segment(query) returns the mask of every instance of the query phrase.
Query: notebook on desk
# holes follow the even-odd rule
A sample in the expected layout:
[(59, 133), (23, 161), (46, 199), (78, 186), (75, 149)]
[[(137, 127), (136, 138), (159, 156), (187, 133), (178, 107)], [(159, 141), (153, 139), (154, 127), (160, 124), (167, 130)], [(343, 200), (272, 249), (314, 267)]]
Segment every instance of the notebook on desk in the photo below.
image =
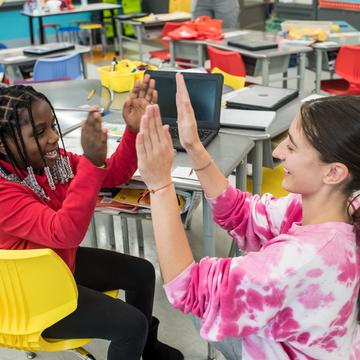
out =
[(228, 99), (225, 105), (230, 108), (253, 110), (262, 110), (275, 111), (295, 98), (299, 95), (299, 91), (294, 89), (280, 88), (270, 87), (258, 85), (252, 85), (239, 90), (235, 96)]
[[(220, 111), (223, 81), (223, 77), (221, 74), (195, 73), (183, 73), (185, 81), (197, 122), (199, 136), (203, 145), (206, 146), (216, 137), (220, 128)], [(158, 102), (163, 123), (170, 125), (170, 133), (172, 137), (174, 148), (181, 151), (184, 150), (180, 143), (177, 129), (176, 86), (175, 72), (171, 71), (145, 71), (155, 80), (158, 93)]]
[(60, 52), (73, 49), (75, 48), (75, 45), (71, 43), (65, 42), (61, 42), (57, 43), (51, 43), (34, 46), (28, 47), (23, 49), (23, 53), (26, 55), (38, 55), (36, 56), (44, 55), (48, 55), (54, 53)]
[(230, 40), (226, 43), (230, 46), (241, 48), (252, 51), (256, 51), (270, 49), (276, 48), (278, 47), (278, 43), (274, 41), (266, 40), (250, 39), (252, 38), (244, 39), (235, 39), (237, 38)]
[(242, 129), (262, 131), (266, 131), (271, 124), (275, 118), (277, 112), (271, 111), (243, 110), (239, 109), (230, 109), (221, 109), (221, 113), (220, 120), (221, 127), (236, 128)]

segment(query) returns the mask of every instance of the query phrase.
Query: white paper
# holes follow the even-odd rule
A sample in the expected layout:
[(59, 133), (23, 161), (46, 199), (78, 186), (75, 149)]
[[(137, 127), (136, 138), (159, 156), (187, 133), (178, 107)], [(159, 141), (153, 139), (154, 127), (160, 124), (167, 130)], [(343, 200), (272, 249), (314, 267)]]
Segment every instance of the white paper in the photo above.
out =
[(175, 168), (172, 172), (172, 177), (181, 178), (183, 179), (198, 180), (197, 176), (195, 172), (191, 167), (187, 167), (177, 166), (179, 167), (175, 167)]

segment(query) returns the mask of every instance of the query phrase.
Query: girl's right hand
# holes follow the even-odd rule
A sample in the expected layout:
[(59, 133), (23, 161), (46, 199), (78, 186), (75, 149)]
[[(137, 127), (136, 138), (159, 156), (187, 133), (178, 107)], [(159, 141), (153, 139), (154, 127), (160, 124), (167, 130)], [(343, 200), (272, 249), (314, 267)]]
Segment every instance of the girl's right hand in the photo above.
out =
[(90, 160), (93, 164), (99, 167), (104, 165), (107, 155), (107, 130), (102, 127), (102, 118), (98, 108), (94, 107), (88, 114), (87, 119), (82, 123), (81, 140), (81, 144), (86, 158)]
[(197, 145), (201, 143), (198, 134), (197, 129), (197, 125), (194, 113), (189, 96), (184, 79), (183, 75), (177, 72), (176, 77), (177, 91), (176, 96), (177, 114), (177, 122), (180, 142), (186, 151), (190, 150)]

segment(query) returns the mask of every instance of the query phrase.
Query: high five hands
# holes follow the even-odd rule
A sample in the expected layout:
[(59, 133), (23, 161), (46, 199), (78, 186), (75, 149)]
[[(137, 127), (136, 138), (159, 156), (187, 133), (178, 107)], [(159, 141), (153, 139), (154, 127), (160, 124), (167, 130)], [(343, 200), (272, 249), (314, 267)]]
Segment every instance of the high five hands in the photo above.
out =
[(147, 104), (148, 105), (156, 104), (158, 95), (155, 89), (155, 81), (152, 79), (150, 79), (150, 75), (146, 74), (143, 81), (137, 80), (134, 87), (127, 98), (123, 106), (123, 117), (129, 129), (135, 132), (139, 130), (141, 118), (144, 115)]
[[(168, 184), (171, 180), (171, 168), (174, 155), (172, 143), (168, 128), (168, 125), (162, 125), (160, 113), (158, 105), (151, 105), (146, 107), (145, 115), (141, 119), (140, 131), (137, 136), (136, 147), (138, 159), (138, 167), (143, 180), (149, 189), (158, 189)], [(194, 114), (186, 87), (184, 79), (182, 74), (178, 73), (176, 75), (177, 90), (176, 99), (178, 118), (177, 120), (180, 140), (183, 147), (188, 151), (193, 147), (200, 143), (198, 135), (196, 122)]]

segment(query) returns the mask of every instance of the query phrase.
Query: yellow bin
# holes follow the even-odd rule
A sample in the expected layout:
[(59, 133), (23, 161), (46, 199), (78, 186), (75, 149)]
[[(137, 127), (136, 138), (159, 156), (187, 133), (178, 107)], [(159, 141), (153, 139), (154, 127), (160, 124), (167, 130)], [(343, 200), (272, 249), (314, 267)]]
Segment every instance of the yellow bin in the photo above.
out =
[(126, 92), (131, 90), (134, 86), (136, 80), (143, 80), (145, 70), (139, 70), (139, 67), (143, 66), (150, 70), (154, 70), (158, 69), (154, 66), (145, 64), (145, 63), (139, 61), (121, 60), (115, 67), (115, 71), (112, 71), (112, 65), (98, 67), (101, 83), (103, 86), (113, 90), (117, 92)]

